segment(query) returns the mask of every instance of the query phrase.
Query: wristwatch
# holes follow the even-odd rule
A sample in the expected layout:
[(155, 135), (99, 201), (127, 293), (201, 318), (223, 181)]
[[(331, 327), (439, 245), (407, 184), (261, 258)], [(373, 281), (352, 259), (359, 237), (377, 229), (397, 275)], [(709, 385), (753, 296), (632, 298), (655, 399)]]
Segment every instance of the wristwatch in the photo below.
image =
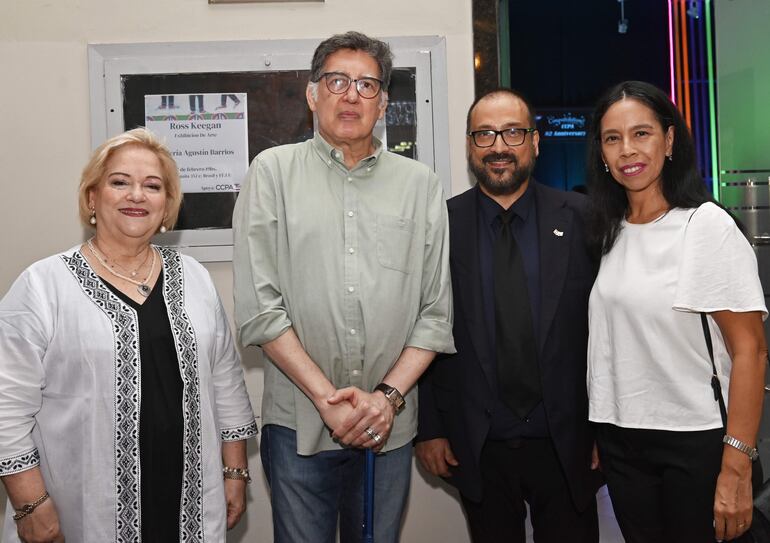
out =
[(405, 400), (401, 393), (395, 388), (385, 383), (380, 383), (375, 387), (374, 391), (381, 391), (393, 407), (396, 415), (402, 411), (405, 405)]
[(735, 448), (749, 456), (752, 461), (756, 461), (759, 457), (759, 453), (756, 447), (752, 447), (749, 445), (729, 435), (725, 435), (722, 442)]

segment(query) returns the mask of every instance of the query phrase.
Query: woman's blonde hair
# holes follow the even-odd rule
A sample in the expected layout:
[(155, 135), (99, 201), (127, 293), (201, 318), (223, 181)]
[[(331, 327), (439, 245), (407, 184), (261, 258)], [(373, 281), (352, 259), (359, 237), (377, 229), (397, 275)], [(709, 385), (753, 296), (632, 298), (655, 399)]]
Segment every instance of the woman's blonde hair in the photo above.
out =
[(162, 224), (168, 229), (173, 228), (178, 216), (182, 200), (182, 194), (180, 180), (177, 165), (167, 147), (151, 132), (145, 128), (140, 127), (122, 133), (107, 140), (96, 149), (82, 172), (78, 195), (79, 211), (80, 220), (84, 226), (91, 227), (90, 223), (91, 211), (89, 207), (89, 192), (97, 186), (104, 178), (107, 162), (117, 150), (129, 145), (141, 147), (154, 153), (160, 161), (163, 177), (162, 181), (167, 196), (165, 217)]

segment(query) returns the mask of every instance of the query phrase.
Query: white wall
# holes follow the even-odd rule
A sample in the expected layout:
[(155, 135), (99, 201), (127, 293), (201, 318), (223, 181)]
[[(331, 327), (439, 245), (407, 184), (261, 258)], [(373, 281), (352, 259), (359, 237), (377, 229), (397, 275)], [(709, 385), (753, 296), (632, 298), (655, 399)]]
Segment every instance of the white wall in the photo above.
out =
[[(76, 192), (79, 175), (90, 151), (88, 78), (86, 49), (87, 43), (108, 43), (258, 39), (321, 38), (353, 28), (375, 36), (439, 35), (447, 37), (449, 125), (453, 191), (455, 195), (469, 187), (464, 158), (464, 114), (473, 97), (471, 0), (327, 0), (321, 3), (207, 5), (206, 0), (3, 0), (0, 6), (0, 111), (4, 120), (0, 136), (0, 295), (6, 292), (14, 278), (33, 261), (81, 242), (84, 234), (77, 221)], [(458, 502), (441, 489), (433, 488), (415, 469), (403, 541), (466, 543), (469, 538)], [(267, 492), (256, 447), (251, 447), (249, 461), (257, 476), (251, 486), (248, 516), (230, 537), (229, 541), (272, 542)], [(261, 363), (256, 349), (244, 352), (248, 386), (255, 406), (261, 402)], [(232, 315), (231, 266), (225, 262), (207, 266), (228, 309)]]

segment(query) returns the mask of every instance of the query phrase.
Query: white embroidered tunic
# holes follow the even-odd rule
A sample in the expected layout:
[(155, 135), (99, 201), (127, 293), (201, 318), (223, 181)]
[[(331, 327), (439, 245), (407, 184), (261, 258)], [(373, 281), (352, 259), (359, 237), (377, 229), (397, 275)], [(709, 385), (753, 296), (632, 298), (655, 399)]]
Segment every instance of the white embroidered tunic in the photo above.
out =
[[(0, 302), (0, 477), (40, 466), (46, 486), (57, 507), (64, 536), (69, 541), (85, 543), (141, 542), (139, 437), (141, 380), (137, 316), (134, 310), (112, 293), (93, 271), (77, 247), (40, 261), (25, 270)], [(257, 435), (257, 428), (244, 383), (242, 370), (221, 303), (207, 271), (193, 259), (169, 249), (160, 248), (163, 264), (163, 295), (174, 339), (183, 386), (184, 452), (180, 516), (180, 542), (225, 542), (226, 513), (222, 474), (221, 442), (241, 440)], [(2, 542), (15, 543), (19, 541), (11, 516), (13, 509), (8, 503)]]

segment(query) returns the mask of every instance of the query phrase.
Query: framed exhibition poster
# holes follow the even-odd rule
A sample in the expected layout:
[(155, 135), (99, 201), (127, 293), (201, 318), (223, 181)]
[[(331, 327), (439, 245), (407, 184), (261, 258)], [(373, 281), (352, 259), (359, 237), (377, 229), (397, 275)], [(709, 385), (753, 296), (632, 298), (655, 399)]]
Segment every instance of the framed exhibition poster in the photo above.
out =
[[(202, 261), (219, 261), (232, 259), (232, 212), (247, 166), (260, 151), (278, 145), (303, 141), (313, 136), (314, 118), (306, 104), (305, 93), (312, 53), (320, 40), (271, 40), (260, 41), (89, 45), (92, 143), (93, 148), (110, 136), (138, 126), (147, 126), (163, 138), (179, 164), (185, 198), (175, 230), (158, 236), (157, 243), (172, 245)], [(450, 194), (446, 89), (446, 51), (443, 37), (386, 38), (394, 51), (394, 66), (386, 116), (374, 130), (389, 150), (418, 160), (433, 168), (441, 178), (446, 195)]]

